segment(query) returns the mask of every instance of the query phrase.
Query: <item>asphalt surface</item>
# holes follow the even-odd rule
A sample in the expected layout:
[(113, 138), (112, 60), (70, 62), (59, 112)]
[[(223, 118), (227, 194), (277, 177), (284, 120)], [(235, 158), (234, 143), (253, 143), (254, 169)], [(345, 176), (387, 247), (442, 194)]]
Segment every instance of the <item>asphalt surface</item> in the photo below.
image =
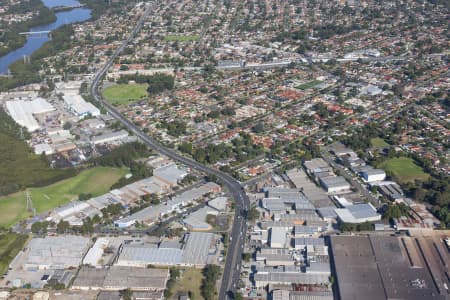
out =
[(239, 182), (229, 175), (218, 170), (199, 163), (182, 155), (174, 150), (166, 147), (147, 135), (135, 125), (123, 116), (115, 108), (102, 98), (99, 92), (99, 85), (107, 72), (120, 52), (134, 39), (136, 35), (141, 29), (145, 20), (151, 13), (153, 6), (148, 3), (144, 13), (140, 18), (134, 28), (129, 37), (115, 50), (106, 63), (96, 74), (92, 82), (90, 89), (91, 94), (108, 112), (112, 116), (123, 124), (130, 131), (143, 141), (147, 146), (155, 151), (189, 167), (196, 170), (207, 174), (216, 176), (221, 184), (227, 188), (236, 202), (236, 211), (230, 236), (230, 240), (218, 299), (223, 300), (229, 298), (229, 292), (235, 290), (240, 277), (241, 259), (247, 227), (245, 222), (246, 218), (246, 213), (250, 205), (244, 189)]

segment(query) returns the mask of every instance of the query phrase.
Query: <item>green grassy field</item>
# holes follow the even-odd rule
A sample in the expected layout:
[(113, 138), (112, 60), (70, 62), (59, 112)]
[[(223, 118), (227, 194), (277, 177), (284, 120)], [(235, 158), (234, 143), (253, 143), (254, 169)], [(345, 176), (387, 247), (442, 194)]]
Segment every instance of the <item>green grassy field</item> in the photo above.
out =
[(201, 38), (200, 37), (199, 35), (168, 35), (164, 37), (165, 42), (166, 41), (170, 41), (185, 42), (197, 41)]
[(380, 138), (372, 138), (370, 141), (372, 147), (381, 148), (388, 147), (389, 145), (390, 144), (386, 143), (384, 139)]
[(387, 172), (393, 174), (400, 182), (405, 183), (410, 181), (414, 181), (415, 179), (424, 180), (428, 179), (429, 175), (425, 173), (421, 167), (415, 164), (413, 159), (405, 157), (398, 158), (393, 158), (384, 162), (379, 166)]
[[(78, 195), (82, 193), (97, 196), (106, 193), (114, 183), (128, 172), (126, 169), (120, 169), (105, 167), (96, 167), (82, 172), (75, 177), (60, 181), (54, 184), (40, 188), (30, 188), (29, 190), (32, 197), (34, 207), (38, 213), (46, 211), (73, 200), (77, 199)], [(25, 192), (21, 191), (8, 196), (0, 198), (0, 226), (8, 227), (20, 220), (26, 218), (31, 215), (26, 209), (26, 199)]]
[(320, 84), (321, 83), (323, 82), (318, 80), (314, 80), (303, 84), (301, 84), (295, 87), (295, 88), (303, 90), (309, 89), (314, 87)]
[(108, 87), (103, 90), (103, 94), (108, 101), (114, 105), (123, 105), (132, 102), (140, 100), (148, 95), (147, 89), (149, 85), (145, 84), (119, 84)]
[(28, 238), (28, 235), (21, 235), (13, 233), (7, 233), (3, 234), (0, 234), (0, 275), (3, 275), (7, 270), (9, 265), (12, 260), (23, 247)]
[(192, 295), (191, 299), (196, 300), (203, 300), (200, 290), (201, 284), (203, 277), (201, 269), (190, 268), (186, 268), (183, 273), (182, 278), (177, 280), (174, 286), (171, 291), (172, 291), (172, 299), (178, 299), (178, 293), (183, 293), (187, 294), (190, 291)]

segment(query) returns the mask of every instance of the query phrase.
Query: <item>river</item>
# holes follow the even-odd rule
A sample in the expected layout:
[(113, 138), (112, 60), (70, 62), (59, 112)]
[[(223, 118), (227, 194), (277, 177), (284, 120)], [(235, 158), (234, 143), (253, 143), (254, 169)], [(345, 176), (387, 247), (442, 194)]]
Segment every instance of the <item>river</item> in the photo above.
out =
[[(30, 56), (32, 54), (42, 46), (46, 42), (50, 40), (47, 34), (42, 34), (40, 35), (31, 35), (27, 36), (27, 40), (24, 46), (16, 50), (12, 51), (0, 58), (0, 74), (6, 74), (10, 65), (16, 61), (23, 58), (24, 55)], [(77, 8), (67, 11), (62, 11), (55, 14), (57, 18), (55, 22), (50, 24), (30, 28), (29, 32), (44, 31), (52, 31), (62, 26), (62, 25), (82, 22), (91, 18), (91, 10), (83, 7), (81, 8)], [(61, 6), (74, 6), (79, 5), (79, 2), (74, 0), (41, 0), (49, 8)]]

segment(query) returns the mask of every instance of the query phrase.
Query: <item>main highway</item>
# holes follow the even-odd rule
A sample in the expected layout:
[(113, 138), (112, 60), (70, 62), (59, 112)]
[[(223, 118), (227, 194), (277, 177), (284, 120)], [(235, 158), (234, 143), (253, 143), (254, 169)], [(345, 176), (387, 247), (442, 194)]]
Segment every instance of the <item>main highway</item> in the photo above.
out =
[(90, 87), (90, 92), (93, 98), (103, 106), (109, 114), (119, 121), (130, 131), (151, 149), (191, 168), (209, 175), (214, 175), (222, 185), (226, 187), (236, 202), (235, 208), (236, 212), (234, 217), (222, 279), (219, 294), (219, 300), (226, 300), (234, 292), (240, 277), (241, 261), (243, 248), (247, 229), (246, 220), (247, 216), (247, 212), (250, 206), (249, 200), (242, 185), (231, 176), (216, 169), (199, 163), (189, 158), (182, 155), (175, 150), (166, 147), (146, 134), (139, 128), (122, 115), (119, 111), (107, 102), (103, 98), (99, 92), (99, 85), (116, 58), (135, 37), (137, 33), (141, 30), (145, 21), (155, 6), (152, 3), (147, 4), (144, 12), (137, 22), (131, 33), (128, 37), (113, 53), (105, 64), (95, 75)]

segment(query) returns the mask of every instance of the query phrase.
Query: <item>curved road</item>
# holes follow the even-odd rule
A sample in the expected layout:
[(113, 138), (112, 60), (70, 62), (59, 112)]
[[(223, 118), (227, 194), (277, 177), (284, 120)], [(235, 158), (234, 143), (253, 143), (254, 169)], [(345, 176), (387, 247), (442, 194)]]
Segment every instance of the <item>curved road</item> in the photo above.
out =
[(112, 65), (114, 60), (118, 55), (134, 38), (141, 29), (145, 20), (149, 15), (153, 8), (153, 4), (147, 4), (144, 14), (139, 19), (131, 34), (114, 52), (106, 63), (96, 74), (90, 87), (90, 93), (108, 112), (112, 116), (119, 121), (144, 142), (147, 146), (155, 151), (198, 171), (203, 172), (207, 174), (216, 176), (222, 185), (226, 186), (236, 202), (236, 212), (234, 218), (227, 255), (219, 295), (219, 300), (224, 300), (228, 298), (228, 291), (234, 291), (239, 280), (242, 254), (247, 227), (245, 222), (246, 218), (246, 211), (250, 208), (249, 200), (241, 184), (229, 175), (218, 170), (199, 163), (180, 154), (174, 150), (166, 147), (145, 134), (142, 130), (120, 114), (120, 112), (107, 102), (103, 100), (98, 88), (100, 83), (108, 70)]

